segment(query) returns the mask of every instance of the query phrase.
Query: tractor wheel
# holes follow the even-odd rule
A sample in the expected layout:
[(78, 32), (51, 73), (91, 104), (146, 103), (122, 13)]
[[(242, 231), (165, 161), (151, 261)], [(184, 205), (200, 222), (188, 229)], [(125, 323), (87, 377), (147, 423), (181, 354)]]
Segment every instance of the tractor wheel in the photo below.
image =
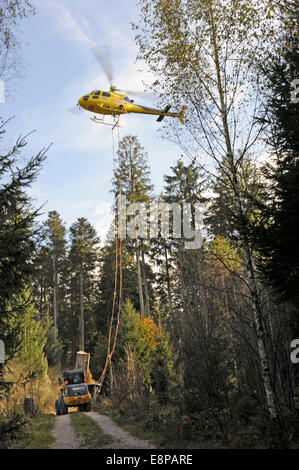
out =
[(60, 401), (58, 398), (55, 402), (55, 405), (56, 415), (60, 415), (61, 413), (60, 405)]
[(60, 405), (61, 413), (62, 415), (67, 414), (68, 414), (68, 408), (64, 401), (63, 397), (61, 397), (60, 400)]
[(89, 412), (92, 411), (92, 405), (93, 404), (89, 403), (85, 405), (85, 412)]

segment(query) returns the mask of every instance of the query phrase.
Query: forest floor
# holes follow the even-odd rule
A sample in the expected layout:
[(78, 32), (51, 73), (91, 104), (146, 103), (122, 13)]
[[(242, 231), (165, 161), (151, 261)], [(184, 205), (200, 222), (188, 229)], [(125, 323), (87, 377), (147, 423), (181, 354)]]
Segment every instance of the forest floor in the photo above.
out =
[(154, 444), (149, 441), (133, 436), (127, 431), (123, 429), (115, 423), (108, 416), (102, 415), (96, 412), (90, 412), (88, 413), (72, 413), (65, 415), (55, 417), (55, 424), (52, 433), (54, 441), (50, 448), (53, 449), (72, 449), (93, 448), (116, 449), (152, 449), (156, 448)]

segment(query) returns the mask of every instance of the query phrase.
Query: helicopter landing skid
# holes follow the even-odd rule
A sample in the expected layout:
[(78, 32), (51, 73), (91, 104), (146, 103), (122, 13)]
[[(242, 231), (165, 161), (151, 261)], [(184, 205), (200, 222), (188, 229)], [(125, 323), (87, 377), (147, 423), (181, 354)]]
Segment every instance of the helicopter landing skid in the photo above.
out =
[(93, 118), (89, 118), (94, 122), (110, 126), (112, 126), (114, 130), (115, 127), (120, 127), (118, 123), (119, 123), (119, 116), (120, 118), (119, 114), (116, 120), (116, 116), (114, 116), (114, 120), (115, 120), (114, 124), (110, 123), (108, 123), (104, 122), (104, 115), (102, 119), (98, 118), (97, 116), (93, 116)]

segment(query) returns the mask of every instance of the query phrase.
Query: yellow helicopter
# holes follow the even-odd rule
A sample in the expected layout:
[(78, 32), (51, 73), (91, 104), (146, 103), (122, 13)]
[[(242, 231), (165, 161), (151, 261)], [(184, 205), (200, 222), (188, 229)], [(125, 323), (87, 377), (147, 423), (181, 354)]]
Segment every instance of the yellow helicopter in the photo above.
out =
[(183, 125), (184, 123), (184, 117), (187, 109), (187, 105), (183, 107), (182, 111), (179, 113), (175, 113), (169, 112), (170, 105), (167, 105), (164, 110), (160, 110), (140, 105), (134, 104), (134, 101), (129, 99), (127, 95), (116, 92), (116, 88), (112, 85), (109, 92), (105, 91), (96, 90), (81, 97), (78, 103), (80, 107), (91, 112), (101, 114), (103, 115), (102, 120), (95, 116), (90, 120), (104, 124), (109, 124), (104, 122), (104, 116), (107, 115), (111, 115), (117, 118), (117, 122), (113, 125), (118, 125), (120, 115), (129, 113), (150, 114), (159, 116), (157, 121), (162, 121), (165, 116), (177, 117)]
[[(120, 116), (124, 114), (133, 113), (154, 115), (158, 115), (157, 121), (160, 122), (167, 116), (178, 118), (183, 125), (184, 123), (184, 118), (188, 105), (184, 106), (181, 112), (169, 112), (171, 106), (167, 105), (163, 111), (155, 108), (151, 108), (146, 106), (134, 104), (134, 100), (131, 99), (119, 89), (112, 85), (113, 80), (110, 62), (105, 46), (93, 48), (94, 55), (100, 63), (110, 83), (110, 91), (95, 90), (80, 97), (78, 102), (77, 107), (88, 111), (94, 113), (102, 115), (102, 119), (95, 115), (91, 120), (95, 122), (113, 126), (113, 127), (118, 126)], [(105, 115), (110, 115), (115, 119), (113, 124), (104, 122)], [(128, 94), (138, 95), (140, 92), (128, 92)]]

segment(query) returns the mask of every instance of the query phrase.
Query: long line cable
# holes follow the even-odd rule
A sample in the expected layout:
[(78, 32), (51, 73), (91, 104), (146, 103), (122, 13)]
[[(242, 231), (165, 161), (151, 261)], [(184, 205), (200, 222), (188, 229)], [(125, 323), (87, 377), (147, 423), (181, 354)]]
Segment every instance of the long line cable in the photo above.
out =
[[(115, 268), (114, 287), (112, 308), (108, 336), (106, 360), (99, 382), (99, 393), (100, 393), (103, 385), (107, 370), (115, 350), (118, 333), (122, 299), (122, 224), (122, 217), (118, 218), (117, 209), (118, 205), (116, 196), (115, 207)], [(118, 278), (118, 270), (119, 272), (119, 283), (118, 302), (118, 306), (115, 331), (112, 349), (111, 348), (111, 343), (116, 301)], [(114, 129), (112, 129), (112, 146), (114, 170), (114, 174), (116, 175), (116, 171), (117, 163), (115, 155), (114, 134)], [(118, 173), (118, 197), (120, 201), (122, 193), (121, 188), (121, 175)], [(118, 126), (118, 146), (120, 139)]]

